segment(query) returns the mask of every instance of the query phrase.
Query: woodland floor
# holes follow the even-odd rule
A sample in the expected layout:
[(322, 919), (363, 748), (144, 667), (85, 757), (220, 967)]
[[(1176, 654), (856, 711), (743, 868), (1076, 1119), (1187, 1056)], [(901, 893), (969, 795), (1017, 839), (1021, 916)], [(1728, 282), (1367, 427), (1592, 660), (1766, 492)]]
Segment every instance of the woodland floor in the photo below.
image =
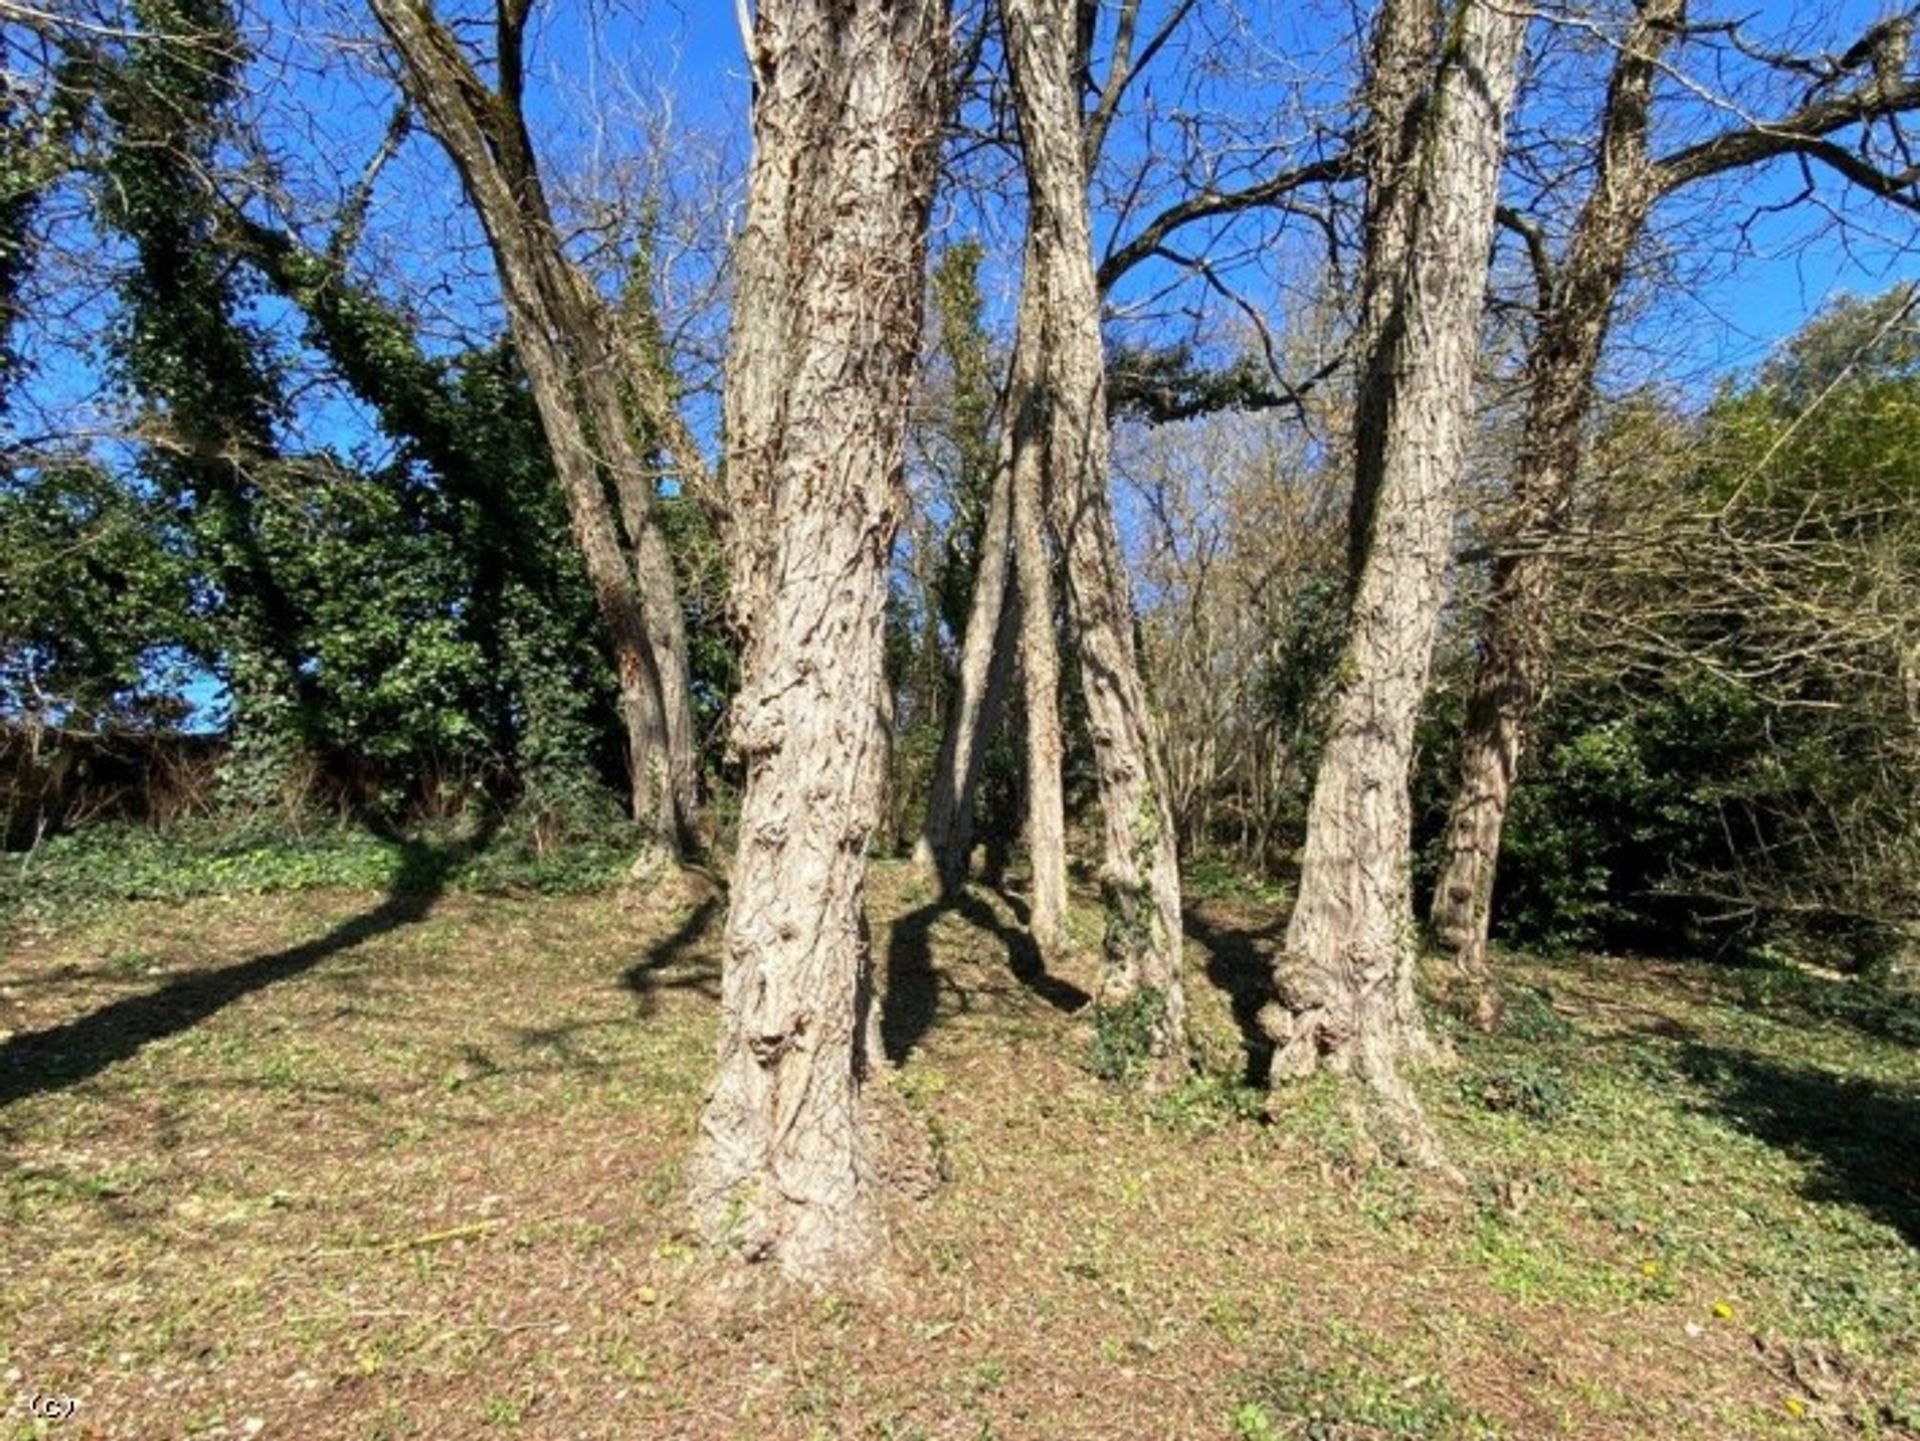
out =
[[(1234, 1016), (1257, 999), (1262, 955), (1277, 933), (1275, 897), (1224, 890), (1194, 904), (1191, 984), (1211, 1074), (1153, 1101), (1095, 1079), (1082, 1001), (1092, 967), (1047, 976), (1021, 944), (1006, 903), (984, 891), (942, 913), (900, 867), (880, 866), (873, 887), (876, 949), (899, 1088), (932, 1135), (946, 1182), (897, 1214), (891, 1293), (717, 1303), (683, 1220), (680, 1169), (710, 1062), (719, 902), (652, 918), (612, 896), (300, 894), (124, 905), (51, 927), (14, 927), (0, 965), (0, 1407), (0, 1436), (362, 1438), (966, 1438), (1196, 1438), (1908, 1436), (1920, 1422), (1920, 1054), (1908, 1022), (1769, 975), (1609, 959), (1513, 964), (1513, 1027), (1498, 1039), (1461, 1038), (1459, 1066), (1421, 1081), (1445, 1140), (1470, 1180), (1463, 1194), (1392, 1167), (1356, 1167), (1336, 1093), (1310, 1086), (1262, 1121)], [(32, 1419), (33, 1399), (74, 1404), (66, 1420)]]

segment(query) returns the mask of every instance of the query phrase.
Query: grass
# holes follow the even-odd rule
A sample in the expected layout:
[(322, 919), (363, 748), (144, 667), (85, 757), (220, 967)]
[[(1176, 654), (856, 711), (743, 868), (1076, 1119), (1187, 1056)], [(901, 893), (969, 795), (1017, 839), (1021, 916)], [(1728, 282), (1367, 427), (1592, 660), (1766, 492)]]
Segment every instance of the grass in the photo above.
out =
[[(1338, 1088), (1312, 1085), (1266, 1108), (1244, 1082), (1243, 1021), (1277, 927), (1268, 898), (1217, 887), (1195, 907), (1190, 982), (1204, 1072), (1173, 1094), (1147, 1098), (1096, 1079), (1092, 957), (1050, 974), (1021, 949), (1012, 911), (987, 893), (940, 912), (904, 870), (879, 867), (873, 889), (876, 957), (904, 1109), (927, 1126), (942, 1184), (895, 1215), (891, 1289), (877, 1295), (762, 1296), (720, 1305), (681, 1210), (682, 1167), (711, 1057), (719, 912), (713, 902), (667, 914), (606, 889), (498, 892), (412, 854), (415, 890), (313, 889), (118, 901), (17, 915), (0, 972), (0, 1275), (0, 1437), (575, 1438), (1217, 1438), (1221, 1439), (1911, 1437), (1920, 1423), (1920, 1059), (1883, 1006), (1740, 972), (1612, 959), (1510, 964), (1512, 1025), (1498, 1038), (1458, 1037), (1459, 1064), (1420, 1081), (1468, 1190), (1350, 1163)], [(77, 1403), (60, 1423), (27, 1413), (34, 1395)], [(410, 864), (390, 852), (380, 885)]]
[(522, 828), (498, 834), (458, 822), (412, 837), (383, 833), (343, 823), (317, 824), (297, 835), (269, 817), (256, 825), (189, 821), (162, 833), (143, 826), (99, 825), (52, 837), (29, 854), (0, 857), (0, 923), (33, 924), (82, 912), (96, 915), (126, 901), (174, 901), (326, 889), (424, 892), (449, 885), (456, 889), (518, 893), (571, 894), (605, 889), (618, 882), (642, 841), (637, 828), (610, 822), (596, 833), (574, 836), (563, 846), (547, 846)]

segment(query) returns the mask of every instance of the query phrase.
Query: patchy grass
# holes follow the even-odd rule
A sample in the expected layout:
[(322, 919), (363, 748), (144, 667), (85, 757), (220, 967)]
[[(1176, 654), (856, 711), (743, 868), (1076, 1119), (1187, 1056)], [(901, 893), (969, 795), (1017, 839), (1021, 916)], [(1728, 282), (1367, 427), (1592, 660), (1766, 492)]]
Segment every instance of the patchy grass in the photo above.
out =
[[(661, 915), (607, 893), (499, 896), (440, 879), (423, 887), (131, 902), (17, 928), (0, 972), (0, 1143), (7, 1149), (0, 1235), (0, 1437), (567, 1438), (1187, 1438), (1900, 1437), (1920, 1426), (1920, 1057), (1857, 1006), (1755, 987), (1749, 975), (1612, 960), (1512, 967), (1514, 1025), (1499, 1038), (1458, 1037), (1459, 1065), (1421, 1081), (1470, 1191), (1344, 1162), (1340, 1097), (1317, 1084), (1265, 1110), (1245, 1084), (1245, 1031), (1276, 913), (1248, 894), (1217, 895), (1195, 909), (1190, 960), (1203, 1073), (1170, 1096), (1128, 1094), (1093, 1076), (1092, 961), (1049, 975), (998, 898), (979, 893), (944, 911), (903, 870), (880, 868), (873, 893), (886, 1039), (906, 1111), (925, 1122), (943, 1182), (930, 1201), (902, 1206), (887, 1292), (716, 1303), (681, 1209), (681, 1169), (711, 1055), (718, 903)], [(30, 1415), (34, 1397), (76, 1402), (64, 1421)]]

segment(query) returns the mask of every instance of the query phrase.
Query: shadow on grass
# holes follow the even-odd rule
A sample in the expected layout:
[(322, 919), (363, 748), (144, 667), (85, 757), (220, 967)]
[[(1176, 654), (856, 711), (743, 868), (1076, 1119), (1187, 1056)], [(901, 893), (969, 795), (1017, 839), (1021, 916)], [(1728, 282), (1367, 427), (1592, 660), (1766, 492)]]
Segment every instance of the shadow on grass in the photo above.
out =
[(1863, 977), (1834, 978), (1779, 964), (1735, 973), (1734, 994), (1739, 1004), (1759, 1014), (1779, 1018), (1782, 1012), (1793, 1012), (1808, 1020), (1847, 1026), (1862, 1035), (1910, 1046), (1920, 1046), (1920, 995), (1885, 987)]
[(1838, 1202), (1857, 1207), (1897, 1230), (1912, 1245), (1920, 1249), (1920, 1089), (1788, 1065), (1755, 1054), (1689, 1044), (1682, 1053), (1683, 1071), (1706, 1091), (1715, 1110), (1738, 1128), (1803, 1163), (1810, 1171), (1801, 1192), (1810, 1200)]
[(623, 984), (639, 999), (643, 1015), (651, 1013), (656, 995), (663, 990), (692, 990), (712, 1001), (720, 998), (720, 971), (717, 959), (708, 967), (670, 978), (663, 974), (681, 963), (704, 940), (716, 920), (725, 913), (725, 897), (715, 893), (693, 908), (671, 934), (650, 946), (641, 958), (622, 975)]
[(1207, 979), (1228, 997), (1233, 1017), (1240, 1031), (1245, 1055), (1245, 1083), (1263, 1089), (1268, 1083), (1273, 1044), (1260, 1027), (1257, 1015), (1273, 994), (1272, 957), (1285, 934), (1286, 918), (1282, 915), (1256, 930), (1219, 925), (1198, 910), (1189, 910), (1184, 917), (1187, 934), (1207, 950)]
[(956, 913), (981, 932), (997, 938), (1005, 947), (1009, 970), (1022, 985), (1056, 1010), (1073, 1013), (1092, 999), (1079, 986), (1050, 974), (1030, 934), (1019, 926), (1006, 924), (992, 906), (974, 893), (964, 891), (955, 896), (930, 902), (893, 923), (887, 950), (887, 983), (882, 1007), (881, 1036), (885, 1056), (896, 1065), (905, 1061), (935, 1022), (939, 1004), (940, 979), (932, 964), (931, 929), (948, 910)]
[(0, 1108), (35, 1095), (67, 1089), (136, 1054), (154, 1041), (186, 1031), (248, 994), (307, 972), (329, 958), (427, 918), (455, 874), (488, 846), (498, 827), (492, 819), (470, 838), (443, 846), (401, 837), (399, 862), (385, 898), (378, 906), (341, 924), (316, 939), (237, 964), (180, 977), (150, 992), (116, 1001), (75, 1020), (44, 1030), (17, 1035), (0, 1045)]

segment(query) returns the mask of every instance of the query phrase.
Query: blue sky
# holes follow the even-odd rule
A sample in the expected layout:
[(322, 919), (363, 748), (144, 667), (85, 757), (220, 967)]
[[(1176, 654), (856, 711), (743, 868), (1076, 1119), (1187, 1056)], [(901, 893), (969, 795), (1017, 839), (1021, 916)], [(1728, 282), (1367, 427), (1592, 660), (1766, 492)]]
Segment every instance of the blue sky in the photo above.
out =
[[(665, 186), (696, 239), (714, 240), (738, 215), (737, 177), (746, 146), (748, 74), (732, 0), (657, 0), (647, 5), (548, 2), (538, 9), (530, 55), (530, 117), (555, 191), (648, 175)], [(1787, 207), (1802, 183), (1796, 166), (1779, 164), (1679, 200), (1661, 214), (1654, 239), (1672, 253), (1661, 282), (1631, 296), (1611, 371), (1622, 382), (1656, 381), (1679, 395), (1703, 398), (1727, 372), (1751, 368), (1838, 292), (1871, 292), (1920, 274), (1911, 215), (1853, 198), (1828, 179), (1816, 203)], [(1207, 177), (1227, 185), (1258, 175), (1350, 90), (1358, 33), (1354, 12), (1340, 0), (1201, 0), (1188, 27), (1134, 91), (1108, 151), (1120, 169), (1141, 174), (1142, 214), (1178, 195), (1189, 177), (1174, 174), (1187, 142)], [(291, 196), (322, 218), (373, 151), (396, 102), (359, 6), (321, 16), (310, 0), (265, 0), (259, 33), (264, 84), (254, 105), (270, 128)], [(382, 176), (362, 263), (420, 298), (422, 321), (437, 343), (454, 347), (497, 325), (490, 262), (445, 161), (419, 133)], [(1214, 249), (1226, 281), (1277, 333), (1310, 309), (1321, 278), (1311, 228), (1258, 216), (1191, 241)], [(937, 209), (936, 244), (976, 234), (998, 255), (987, 278), (993, 315), (1006, 322), (1017, 283), (1019, 184), (1003, 160), (969, 167), (975, 189), (954, 188)], [(1780, 0), (1736, 11), (1781, 48), (1844, 48), (1880, 11), (1881, 0), (1842, 0), (1818, 12)], [(1579, 52), (1578, 27), (1535, 28), (1575, 58), (1540, 68), (1531, 117), (1578, 126), (1597, 104), (1606, 51)], [(1242, 313), (1190, 280), (1127, 333), (1196, 338), (1223, 351), (1250, 343)], [(1669, 142), (1678, 145), (1731, 120), (1698, 97), (1723, 90), (1769, 114), (1780, 97), (1746, 96), (1696, 50), (1663, 96)], [(100, 380), (80, 332), (42, 338), (36, 396), (50, 411), (98, 416), (88, 397)], [(310, 394), (301, 424), (308, 444), (378, 448), (373, 428), (344, 397), (316, 403)], [(709, 304), (688, 329), (695, 379), (712, 380), (724, 314)], [(1173, 271), (1139, 275), (1115, 294), (1123, 310), (1158, 290)], [(1110, 185), (1095, 208), (1098, 237), (1131, 232), (1139, 217), (1117, 224)], [(697, 245), (671, 281), (705, 303)], [(298, 322), (264, 302), (262, 313), (292, 339)], [(1170, 0), (1145, 0), (1148, 30)], [(443, 9), (491, 9), (475, 0), (442, 0)], [(711, 391), (698, 428), (714, 433)]]

